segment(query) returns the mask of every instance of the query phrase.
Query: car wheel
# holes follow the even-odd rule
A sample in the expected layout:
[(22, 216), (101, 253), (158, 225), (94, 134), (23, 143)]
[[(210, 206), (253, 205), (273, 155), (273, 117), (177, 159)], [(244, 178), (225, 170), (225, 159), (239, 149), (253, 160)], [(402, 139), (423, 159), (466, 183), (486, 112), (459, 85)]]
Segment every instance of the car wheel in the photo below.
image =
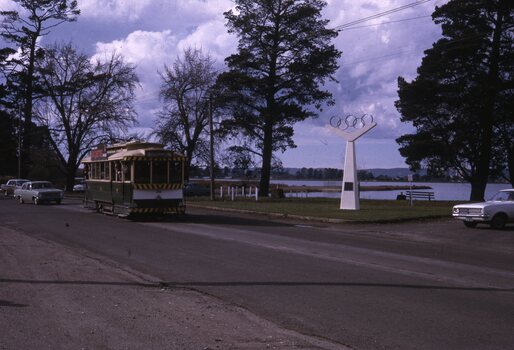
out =
[(471, 221), (467, 222), (469, 221), (464, 221), (464, 225), (469, 228), (474, 228), (476, 227), (478, 223), (476, 222)]
[(505, 214), (499, 213), (501, 214), (496, 214), (491, 221), (492, 222), (490, 224), (492, 228), (497, 229), (503, 229), (505, 226), (507, 221), (507, 217)]
[(61, 200), (59, 198), (57, 201), (56, 199), (56, 204), (59, 205), (61, 204)]
[(7, 197), (8, 197), (8, 192), (6, 189), (4, 192), (4, 196)]
[(20, 195), (18, 198), (20, 204), (24, 204), (24, 201), (22, 197)]
[(34, 197), (33, 200), (34, 205), (39, 205), (40, 203), (40, 202), (37, 197)]

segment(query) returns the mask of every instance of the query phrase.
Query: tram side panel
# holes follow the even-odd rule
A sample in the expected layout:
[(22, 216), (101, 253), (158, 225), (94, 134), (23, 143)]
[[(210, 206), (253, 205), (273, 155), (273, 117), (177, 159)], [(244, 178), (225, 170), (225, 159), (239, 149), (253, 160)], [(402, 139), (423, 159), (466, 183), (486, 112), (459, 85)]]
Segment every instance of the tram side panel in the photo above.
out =
[(183, 198), (182, 183), (174, 183), (172, 184), (134, 184), (133, 195), (133, 207), (132, 212), (137, 213), (183, 213), (185, 209)]

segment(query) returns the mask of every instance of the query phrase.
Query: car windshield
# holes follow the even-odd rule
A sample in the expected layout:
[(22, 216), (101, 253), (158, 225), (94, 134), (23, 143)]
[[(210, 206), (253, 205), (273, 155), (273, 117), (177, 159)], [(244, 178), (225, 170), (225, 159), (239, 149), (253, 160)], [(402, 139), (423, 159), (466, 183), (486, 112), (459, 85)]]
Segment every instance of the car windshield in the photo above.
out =
[(500, 191), (501, 192), (497, 192), (490, 200), (491, 201), (514, 201), (514, 192)]
[(40, 189), (51, 188), (53, 187), (51, 183), (47, 182), (42, 182), (44, 183), (33, 183), (32, 185), (32, 189)]

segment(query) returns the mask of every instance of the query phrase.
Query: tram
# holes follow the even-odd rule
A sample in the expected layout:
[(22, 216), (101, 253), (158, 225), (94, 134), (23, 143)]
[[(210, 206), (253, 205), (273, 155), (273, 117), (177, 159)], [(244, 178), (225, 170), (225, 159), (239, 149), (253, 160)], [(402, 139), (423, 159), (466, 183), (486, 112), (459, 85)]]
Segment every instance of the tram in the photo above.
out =
[(145, 215), (176, 213), (185, 214), (185, 203), (183, 194), (185, 157), (170, 150), (165, 150), (163, 144), (135, 141), (111, 146), (100, 145), (90, 151), (90, 155), (83, 159), (86, 186), (84, 202), (85, 207), (93, 208), (100, 212), (130, 217)]

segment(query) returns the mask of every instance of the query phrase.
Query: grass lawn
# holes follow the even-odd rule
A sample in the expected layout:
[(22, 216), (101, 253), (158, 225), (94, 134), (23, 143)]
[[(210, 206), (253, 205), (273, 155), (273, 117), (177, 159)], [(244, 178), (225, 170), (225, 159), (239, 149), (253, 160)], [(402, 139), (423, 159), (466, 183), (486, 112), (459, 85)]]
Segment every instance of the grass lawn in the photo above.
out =
[(211, 201), (205, 198), (187, 198), (187, 204), (194, 206), (243, 210), (271, 214), (292, 215), (363, 222), (387, 222), (417, 219), (451, 217), (451, 209), (455, 202), (441, 201), (430, 201), (422, 200), (414, 201), (414, 206), (410, 206), (408, 201), (374, 200), (360, 200), (360, 210), (339, 210), (339, 199), (321, 198), (303, 198), (269, 199), (257, 201), (253, 199), (221, 200)]

